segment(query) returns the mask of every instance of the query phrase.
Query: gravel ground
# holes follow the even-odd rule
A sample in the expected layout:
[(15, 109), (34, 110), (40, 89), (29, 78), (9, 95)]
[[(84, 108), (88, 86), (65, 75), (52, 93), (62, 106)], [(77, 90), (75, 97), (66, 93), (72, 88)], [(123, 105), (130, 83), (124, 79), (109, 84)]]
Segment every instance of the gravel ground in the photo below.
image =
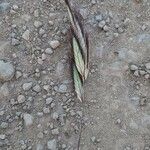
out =
[(67, 10), (63, 0), (0, 0), (0, 150), (77, 150), (80, 138), (80, 150), (150, 150), (150, 49), (150, 0), (72, 0), (82, 15), (84, 19), (85, 26), (89, 34), (90, 42), (90, 72), (85, 87), (85, 99), (82, 104), (76, 97), (73, 88), (73, 83), (71, 73), (71, 54), (67, 32), (69, 28), (69, 20)]

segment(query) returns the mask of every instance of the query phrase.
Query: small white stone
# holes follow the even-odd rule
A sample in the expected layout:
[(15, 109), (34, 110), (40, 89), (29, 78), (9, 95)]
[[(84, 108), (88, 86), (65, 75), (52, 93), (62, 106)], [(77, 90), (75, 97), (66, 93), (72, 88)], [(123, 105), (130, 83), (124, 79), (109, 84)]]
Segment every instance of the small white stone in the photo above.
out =
[(53, 99), (54, 98), (50, 97), (46, 99), (46, 103), (47, 105), (52, 103)]
[(150, 70), (150, 63), (146, 63), (145, 65), (146, 69)]
[(37, 85), (33, 87), (33, 90), (38, 93), (39, 92), (41, 91), (41, 87), (37, 84)]
[(52, 130), (52, 135), (58, 135), (59, 134), (59, 130), (57, 128)]
[(131, 65), (130, 68), (130, 70), (134, 71), (139, 69), (138, 68), (136, 65)]
[(50, 113), (50, 109), (46, 107), (44, 107), (43, 110), (44, 113), (46, 114)]
[(50, 41), (50, 46), (54, 49), (55, 49), (60, 46), (60, 42), (57, 40), (52, 40), (54, 41)]
[(45, 90), (48, 92), (50, 88), (50, 86), (48, 85), (44, 85), (43, 88)]
[(37, 61), (38, 63), (38, 64), (42, 65), (43, 64), (43, 60), (40, 58), (39, 57)]
[(65, 84), (61, 84), (59, 87), (58, 91), (61, 93), (63, 93), (67, 92), (67, 86)]
[(31, 31), (27, 30), (23, 33), (22, 38), (25, 39), (27, 41), (29, 41), (30, 37), (30, 32)]
[(24, 83), (23, 86), (23, 90), (26, 91), (30, 90), (32, 87), (33, 83), (31, 82), (27, 82), (29, 83)]
[(39, 132), (37, 135), (38, 138), (43, 139), (44, 136), (42, 132)]
[(31, 126), (33, 123), (33, 116), (32, 116), (29, 114), (25, 113), (23, 116), (24, 121), (26, 126)]
[(60, 117), (59, 116), (57, 112), (54, 112), (52, 116), (53, 119), (56, 120)]
[(42, 35), (45, 33), (45, 30), (41, 28), (39, 31), (39, 34)]
[(101, 29), (102, 28), (105, 26), (106, 22), (103, 20), (101, 22), (100, 21), (98, 25)]
[(16, 5), (14, 5), (12, 6), (14, 10), (18, 10), (19, 7)]
[(41, 144), (37, 144), (36, 146), (36, 150), (44, 150), (44, 146)]
[(45, 51), (46, 54), (52, 54), (53, 52), (54, 51), (50, 48), (47, 48)]
[(22, 72), (18, 71), (16, 71), (15, 75), (16, 79), (18, 79), (22, 76)]
[(15, 71), (14, 67), (11, 63), (7, 62), (5, 62), (2, 60), (0, 60), (0, 80), (3, 81), (8, 81), (12, 79), (14, 75)]
[(3, 140), (5, 139), (6, 135), (4, 134), (0, 134), (0, 139)]
[(25, 96), (23, 95), (19, 95), (17, 99), (18, 103), (20, 103), (20, 104), (24, 102), (25, 102)]
[(45, 53), (43, 53), (42, 56), (42, 60), (45, 60), (47, 58)]
[(35, 27), (38, 28), (42, 26), (42, 22), (38, 21), (35, 21), (34, 24)]
[(39, 10), (37, 8), (34, 12), (34, 17), (39, 17)]
[(48, 150), (57, 150), (57, 143), (55, 139), (51, 140), (50, 139), (47, 143), (47, 146)]

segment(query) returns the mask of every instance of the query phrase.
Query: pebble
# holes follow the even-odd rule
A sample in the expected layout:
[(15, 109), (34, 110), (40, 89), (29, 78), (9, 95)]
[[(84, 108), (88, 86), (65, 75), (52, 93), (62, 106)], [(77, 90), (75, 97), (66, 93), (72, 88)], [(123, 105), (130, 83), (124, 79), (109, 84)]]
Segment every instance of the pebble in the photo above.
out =
[(33, 84), (32, 82), (27, 82), (29, 83), (24, 83), (23, 86), (22, 86), (24, 91), (27, 91), (31, 89)]
[(9, 96), (9, 90), (7, 82), (5, 82), (0, 88), (0, 95), (3, 95), (5, 97)]
[(147, 73), (144, 77), (146, 78), (144, 79), (149, 79), (150, 77), (149, 73), (148, 75)]
[(41, 28), (39, 31), (39, 34), (42, 35), (45, 33), (45, 30)]
[(47, 57), (45, 53), (43, 53), (42, 56), (42, 60), (45, 60)]
[(44, 113), (46, 114), (50, 113), (50, 109), (46, 107), (44, 107), (43, 110)]
[(43, 139), (44, 135), (42, 132), (39, 132), (37, 135), (37, 136), (39, 139)]
[(58, 90), (60, 93), (64, 93), (67, 92), (67, 86), (65, 84), (61, 84), (58, 89)]
[(103, 28), (105, 26), (106, 22), (103, 20), (99, 22), (98, 26), (101, 28)]
[(58, 135), (59, 134), (59, 130), (57, 128), (52, 130), (52, 135)]
[(150, 63), (146, 63), (145, 65), (146, 69), (150, 70)]
[(1, 128), (6, 129), (8, 127), (8, 123), (6, 122), (2, 122), (1, 124)]
[(94, 5), (96, 4), (96, 0), (91, 0), (91, 4)]
[(16, 5), (14, 5), (12, 6), (13, 10), (18, 10), (19, 7)]
[(53, 100), (53, 98), (52, 97), (48, 97), (46, 100), (46, 105), (51, 104)]
[(134, 77), (135, 76), (139, 77), (139, 71), (137, 69), (134, 73)]
[(145, 31), (147, 27), (148, 26), (144, 25), (140, 28), (144, 31)]
[(2, 60), (0, 60), (0, 81), (8, 81), (12, 79), (15, 73), (15, 69), (13, 65), (9, 62), (5, 62)]
[(20, 103), (20, 104), (24, 102), (26, 101), (24, 100), (26, 100), (24, 95), (19, 95), (17, 99), (18, 103)]
[(50, 48), (47, 48), (45, 51), (45, 53), (51, 55), (53, 52), (54, 51)]
[(96, 142), (96, 137), (92, 136), (94, 137), (91, 137), (91, 141), (94, 143)]
[(29, 114), (25, 113), (23, 116), (24, 121), (26, 126), (31, 126), (33, 123), (33, 116)]
[(37, 8), (34, 12), (34, 17), (39, 17), (39, 10)]
[(57, 150), (57, 143), (55, 139), (51, 139), (53, 140), (49, 140), (47, 143), (47, 148), (50, 150)]
[(15, 75), (16, 79), (18, 79), (22, 76), (22, 72), (18, 71), (16, 71)]
[(0, 13), (2, 13), (9, 9), (10, 5), (10, 4), (6, 2), (2, 2), (0, 5)]
[(37, 144), (36, 146), (36, 150), (44, 150), (44, 146), (41, 144)]
[(30, 37), (30, 32), (31, 31), (27, 30), (23, 33), (22, 38), (25, 39), (27, 41), (29, 41)]
[(146, 74), (147, 73), (143, 70), (139, 70), (140, 75), (142, 75), (142, 76)]
[(60, 117), (59, 116), (57, 112), (54, 112), (52, 116), (53, 119), (56, 120)]
[(50, 41), (50, 44), (51, 48), (55, 49), (60, 46), (60, 42), (57, 40), (52, 40), (54, 41)]
[(34, 86), (33, 89), (35, 92), (39, 93), (41, 90), (41, 88), (38, 84)]
[(139, 69), (138, 68), (136, 65), (131, 65), (130, 68), (130, 70), (134, 71)]
[(18, 39), (14, 38), (11, 39), (11, 43), (13, 46), (17, 46), (21, 43), (20, 42)]
[(42, 26), (42, 22), (38, 21), (35, 21), (34, 24), (35, 27), (38, 28)]
[(0, 134), (0, 139), (3, 140), (5, 139), (6, 135), (4, 134)]
[(95, 21), (102, 21), (103, 17), (101, 14), (100, 15), (96, 15), (95, 19), (97, 20)]

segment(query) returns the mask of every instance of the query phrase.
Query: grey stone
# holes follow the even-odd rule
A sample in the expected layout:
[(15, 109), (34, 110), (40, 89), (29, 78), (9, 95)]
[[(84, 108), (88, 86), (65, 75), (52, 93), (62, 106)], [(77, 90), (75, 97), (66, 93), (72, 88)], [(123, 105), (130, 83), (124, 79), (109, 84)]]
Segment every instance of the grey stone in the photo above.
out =
[(43, 53), (42, 56), (42, 60), (45, 60), (47, 57), (45, 53)]
[(43, 110), (44, 113), (46, 114), (50, 113), (50, 109), (46, 107), (44, 107)]
[(23, 86), (22, 86), (24, 91), (27, 91), (31, 89), (33, 84), (32, 82), (27, 82), (29, 83), (24, 83)]
[(18, 10), (19, 6), (18, 8), (18, 5), (14, 5), (12, 6), (13, 10)]
[(6, 81), (0, 88), (0, 98), (2, 96), (7, 97), (9, 94), (8, 83)]
[(45, 51), (45, 53), (50, 55), (51, 53), (52, 55), (53, 51), (51, 48), (47, 48)]
[(0, 134), (0, 139), (4, 140), (6, 136), (5, 134)]
[(11, 39), (11, 43), (13, 46), (17, 46), (21, 43), (20, 42), (18, 39), (14, 38)]
[(39, 10), (37, 8), (34, 12), (34, 17), (39, 17)]
[(41, 28), (39, 31), (39, 34), (42, 35), (45, 33), (45, 30)]
[(22, 38), (25, 39), (27, 41), (29, 41), (30, 37), (30, 32), (31, 31), (27, 30), (23, 33)]
[(42, 26), (42, 22), (38, 21), (35, 21), (34, 24), (35, 27), (38, 28)]
[(146, 69), (150, 70), (150, 63), (146, 63), (145, 65)]
[(22, 72), (18, 71), (16, 71), (15, 75), (16, 79), (18, 79), (22, 76)]
[(36, 146), (36, 150), (44, 150), (44, 146), (41, 144), (37, 144)]
[(135, 76), (139, 77), (140, 75), (139, 76), (139, 71), (137, 69), (134, 73), (134, 77)]
[(24, 95), (19, 95), (17, 99), (18, 103), (20, 103), (20, 104), (24, 102), (26, 101), (24, 100), (26, 100)]
[(53, 119), (56, 120), (60, 117), (59, 116), (57, 112), (54, 112), (52, 116)]
[(8, 81), (12, 79), (14, 75), (15, 71), (15, 69), (13, 65), (9, 62), (5, 62), (2, 60), (0, 60), (0, 80), (3, 81)]
[(37, 85), (33, 87), (33, 90), (38, 93), (39, 92), (41, 91), (41, 87), (37, 84)]
[(33, 116), (29, 114), (25, 113), (23, 116), (24, 121), (26, 126), (31, 126), (33, 123)]
[(54, 41), (50, 41), (50, 46), (54, 49), (55, 49), (60, 46), (60, 42), (57, 40), (52, 40)]
[(37, 135), (37, 136), (39, 139), (43, 139), (44, 136), (42, 132), (39, 132)]
[(6, 122), (2, 122), (1, 124), (1, 128), (5, 129), (6, 128), (8, 127), (8, 123)]
[(134, 71), (139, 69), (138, 68), (136, 65), (131, 65), (130, 68), (130, 70)]
[(50, 150), (57, 150), (57, 143), (55, 139), (51, 140), (50, 139), (47, 143), (47, 148)]
[(47, 105), (52, 103), (53, 99), (52, 97), (48, 97), (46, 100), (46, 103)]
[(102, 21), (103, 17), (101, 14), (100, 15), (96, 15), (95, 19), (97, 20), (95, 21)]
[(58, 135), (59, 133), (59, 132), (58, 128), (56, 128), (52, 130), (52, 135)]
[(0, 13), (3, 13), (4, 12), (10, 8), (10, 4), (6, 2), (2, 2), (0, 5)]
[(60, 93), (64, 93), (67, 92), (67, 86), (65, 84), (61, 84), (58, 89), (58, 90)]
[(106, 22), (103, 20), (99, 22), (98, 26), (101, 28), (103, 28), (105, 26)]

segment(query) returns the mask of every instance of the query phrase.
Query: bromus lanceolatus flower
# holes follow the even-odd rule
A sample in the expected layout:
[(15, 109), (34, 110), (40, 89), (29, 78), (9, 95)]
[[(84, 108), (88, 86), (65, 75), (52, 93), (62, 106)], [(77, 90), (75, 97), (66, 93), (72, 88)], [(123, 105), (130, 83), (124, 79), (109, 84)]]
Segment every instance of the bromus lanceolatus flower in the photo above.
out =
[(87, 32), (86, 32), (82, 23), (82, 19), (83, 21), (81, 14), (73, 7), (71, 5), (69, 1), (70, 0), (65, 0), (67, 7), (70, 20), (71, 24), (70, 29), (71, 27), (71, 43), (73, 55), (74, 60), (73, 63), (73, 75), (74, 85), (77, 96), (80, 101), (82, 101), (84, 96), (83, 95), (84, 91), (83, 89), (84, 83), (88, 76), (89, 68), (89, 42)]

